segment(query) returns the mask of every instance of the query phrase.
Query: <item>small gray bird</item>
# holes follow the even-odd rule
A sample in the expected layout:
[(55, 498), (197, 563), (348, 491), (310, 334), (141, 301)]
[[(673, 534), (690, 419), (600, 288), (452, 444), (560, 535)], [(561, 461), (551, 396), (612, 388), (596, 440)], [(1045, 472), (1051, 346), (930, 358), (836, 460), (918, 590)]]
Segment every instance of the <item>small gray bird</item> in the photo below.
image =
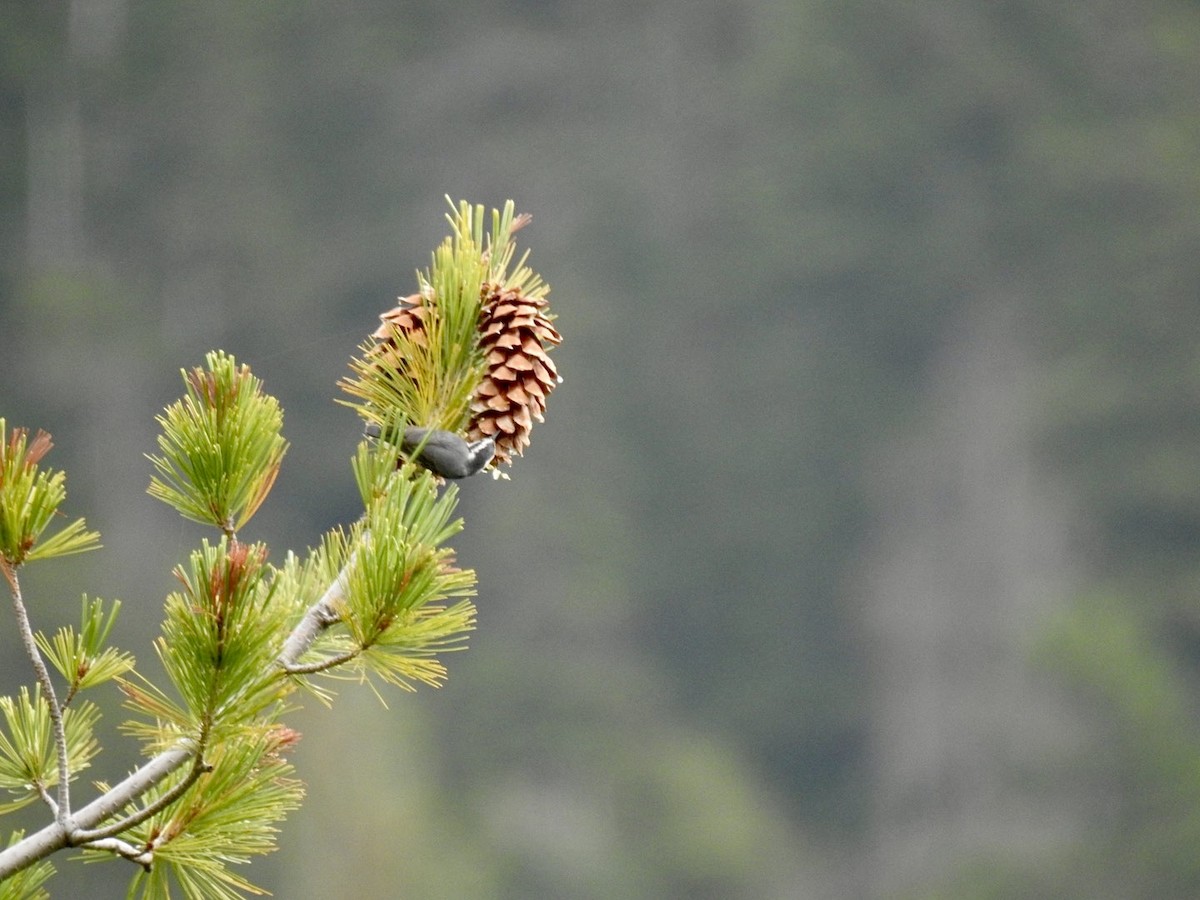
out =
[[(450, 431), (409, 426), (405, 428), (400, 446), (404, 451), (415, 454), (414, 459), (428, 470), (443, 477), (454, 479), (464, 478), (479, 473), (495, 456), (495, 442), (489, 437), (470, 442)], [(366, 427), (367, 437), (379, 437), (381, 430), (379, 426), (373, 423)]]

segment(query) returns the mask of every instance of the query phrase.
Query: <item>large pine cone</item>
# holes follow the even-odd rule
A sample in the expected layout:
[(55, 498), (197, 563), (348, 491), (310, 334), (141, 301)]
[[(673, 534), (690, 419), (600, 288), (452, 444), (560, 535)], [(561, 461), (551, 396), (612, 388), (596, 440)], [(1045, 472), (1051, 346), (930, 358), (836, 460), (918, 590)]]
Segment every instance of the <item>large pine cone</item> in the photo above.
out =
[(472, 418), (468, 428), (468, 439), (493, 438), (496, 444), (496, 463), (510, 463), (513, 455), (520, 455), (530, 442), (529, 435), (534, 420), (542, 421), (548, 395), (561, 380), (547, 350), (563, 340), (545, 310), (548, 302), (542, 297), (527, 297), (518, 290), (503, 290), (499, 285), (483, 284), (480, 322), (480, 344), (485, 356), (487, 368), (471, 406)]

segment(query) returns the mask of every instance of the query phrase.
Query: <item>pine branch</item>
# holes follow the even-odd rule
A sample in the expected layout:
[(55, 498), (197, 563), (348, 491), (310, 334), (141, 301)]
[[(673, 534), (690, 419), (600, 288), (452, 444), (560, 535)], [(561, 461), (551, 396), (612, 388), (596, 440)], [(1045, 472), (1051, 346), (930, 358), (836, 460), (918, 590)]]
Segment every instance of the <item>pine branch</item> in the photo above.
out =
[(11, 587), (11, 598), (23, 648), (33, 668), (49, 710), (57, 756), (58, 774), (57, 797), (54, 813), (57, 823), (66, 829), (70, 820), (70, 794), (69, 790), (70, 772), (67, 741), (62, 709), (59, 705), (48, 670), (37, 646), (20, 589), (19, 579), (15, 571), (9, 571), (6, 563), (6, 574)]
[(120, 820), (104, 827), (89, 830), (81, 829), (72, 834), (72, 841), (77, 845), (85, 845), (96, 849), (98, 842), (119, 834), (140, 824), (172, 804), (188, 790), (202, 774), (210, 770), (210, 766), (204, 765), (202, 754), (196, 753), (192, 755), (193, 765), (187, 777), (153, 802)]
[(306, 664), (294, 664), (284, 666), (284, 670), (290, 675), (298, 675), (319, 674), (350, 662), (360, 655), (361, 649), (357, 647), (333, 656)]
[[(80, 519), (43, 538), (65, 496), (64, 474), (38, 466), (52, 445), (48, 434), (0, 427), (0, 572), (9, 583), (21, 641), (36, 675), (36, 689), (0, 699), (7, 730), (0, 734), (0, 785), (21, 795), (9, 809), (42, 799), (54, 822), (0, 850), (0, 880), (24, 886), (44, 877), (45, 857), (69, 847), (118, 855), (142, 867), (129, 892), (165, 897), (176, 879), (190, 896), (228, 896), (257, 889), (227, 868), (273, 848), (274, 823), (299, 806), (302, 788), (282, 754), (299, 736), (279, 722), (289, 693), (312, 676), (341, 668), (410, 690), (445, 680), (441, 654), (462, 648), (475, 625), (475, 571), (458, 567), (448, 541), (463, 525), (454, 515), (457, 491), (441, 479), (465, 477), (521, 451), (558, 375), (546, 352), (561, 340), (543, 298), (548, 289), (514, 252), (511, 235), (528, 221), (508, 204), (485, 233), (483, 207), (452, 205), (451, 236), (435, 251), (432, 268), (418, 275), (419, 291), (391, 312), (352, 367), (357, 377), (342, 384), (379, 439), (362, 441), (352, 465), (366, 512), (350, 529), (333, 529), (303, 563), (292, 553), (282, 568), (266, 566), (267, 546), (235, 537), (270, 492), (288, 445), (281, 436), (282, 410), (246, 367), (220, 351), (207, 354), (205, 367), (182, 373), (187, 394), (163, 413), (150, 493), (191, 519), (216, 527), (225, 535), (215, 545), (205, 541), (175, 573), (183, 587), (168, 596), (162, 635), (154, 643), (176, 697), (152, 684), (123, 683), (127, 704), (141, 714), (124, 728), (146, 740), (152, 758), (79, 810), (72, 810), (69, 783), (99, 749), (92, 732), (100, 709), (86, 699), (66, 708), (78, 692), (133, 670), (133, 657), (105, 646), (117, 608), (84, 598), (80, 628), (35, 635), (16, 575), (22, 563), (94, 549), (99, 539)], [(50, 678), (51, 666), (66, 680), (61, 703)]]
[[(149, 862), (141, 851), (131, 855), (119, 850), (117, 844), (108, 842), (119, 834), (143, 822), (176, 801), (205, 772), (200, 749), (190, 741), (160, 753), (125, 779), (70, 816), (62, 815), (61, 791), (55, 822), (0, 851), (0, 881), (67, 847), (83, 847), (112, 850), (140, 864)], [(286, 672), (323, 631), (340, 620), (334, 605), (345, 595), (347, 570), (345, 566), (322, 596), (309, 610), (289, 635), (279, 658), (281, 666)], [(185, 779), (152, 803), (114, 823), (102, 825), (190, 762), (194, 768)]]
[(141, 848), (119, 839), (110, 837), (89, 842), (88, 849), (108, 851), (120, 856), (143, 867), (144, 870), (149, 871), (153, 860), (153, 850)]
[(342, 620), (337, 608), (340, 601), (344, 600), (348, 587), (348, 577), (350, 569), (354, 562), (354, 555), (351, 556), (319, 600), (310, 607), (284, 643), (277, 661), (281, 668), (289, 674), (305, 674), (306, 670), (297, 662), (324, 631)]
[(57, 821), (0, 852), (0, 881), (66, 847), (73, 846), (72, 835), (79, 831), (96, 827), (139, 798), (195, 757), (191, 747), (175, 747), (160, 754), (95, 800), (75, 812), (67, 823)]

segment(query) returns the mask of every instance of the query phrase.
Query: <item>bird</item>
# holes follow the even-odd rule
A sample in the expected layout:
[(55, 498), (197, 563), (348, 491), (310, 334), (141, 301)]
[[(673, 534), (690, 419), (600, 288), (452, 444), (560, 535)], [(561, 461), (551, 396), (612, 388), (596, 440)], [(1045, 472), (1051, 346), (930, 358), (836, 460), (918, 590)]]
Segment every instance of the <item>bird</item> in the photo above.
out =
[[(437, 475), (452, 479), (466, 478), (482, 471), (494, 459), (496, 448), (494, 440), (490, 437), (469, 441), (457, 434), (446, 430), (408, 426), (404, 430), (400, 445), (402, 450), (411, 454), (413, 459), (425, 468)], [(366, 433), (368, 437), (379, 437), (383, 430), (376, 424), (367, 425)]]

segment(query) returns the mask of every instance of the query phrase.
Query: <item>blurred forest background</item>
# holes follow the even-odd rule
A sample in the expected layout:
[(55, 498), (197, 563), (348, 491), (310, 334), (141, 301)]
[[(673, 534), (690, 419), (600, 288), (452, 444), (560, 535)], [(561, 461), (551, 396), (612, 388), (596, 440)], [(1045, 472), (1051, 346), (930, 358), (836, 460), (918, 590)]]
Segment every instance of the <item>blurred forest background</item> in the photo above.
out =
[[(311, 703), (296, 718), (308, 804), (285, 823), (279, 851), (245, 872), (280, 898), (1196, 898), (1200, 884), (1200, 5), (1182, 0), (979, 0), (893, 4), (878, 0), (254, 2), (7, 0), (0, 16), (0, 415), (55, 435), (52, 463), (69, 471), (68, 511), (102, 531), (103, 552), (27, 570), (25, 590), (41, 628), (75, 620), (81, 591), (125, 602), (116, 640), (148, 669), (171, 569), (206, 534), (146, 495), (157, 413), (182, 391), (178, 373), (218, 347), (249, 364), (284, 405), (291, 450), (273, 496), (250, 529), (279, 559), (357, 514), (349, 461), (360, 423), (333, 399), (348, 359), (446, 232), (444, 195), (497, 206), (510, 196), (535, 222), (518, 236), (547, 280), (565, 343), (555, 356), (565, 379), (510, 482), (466, 482), (458, 556), (480, 574), (480, 626), (443, 689), (377, 700), (349, 684), (332, 712)], [(60, 854), (53, 896), (120, 896), (131, 874), (123, 861), (84, 867)], [(116, 780), (133, 762), (133, 749), (113, 732), (92, 777)], [(0, 637), (2, 688), (29, 680), (11, 628)]]

